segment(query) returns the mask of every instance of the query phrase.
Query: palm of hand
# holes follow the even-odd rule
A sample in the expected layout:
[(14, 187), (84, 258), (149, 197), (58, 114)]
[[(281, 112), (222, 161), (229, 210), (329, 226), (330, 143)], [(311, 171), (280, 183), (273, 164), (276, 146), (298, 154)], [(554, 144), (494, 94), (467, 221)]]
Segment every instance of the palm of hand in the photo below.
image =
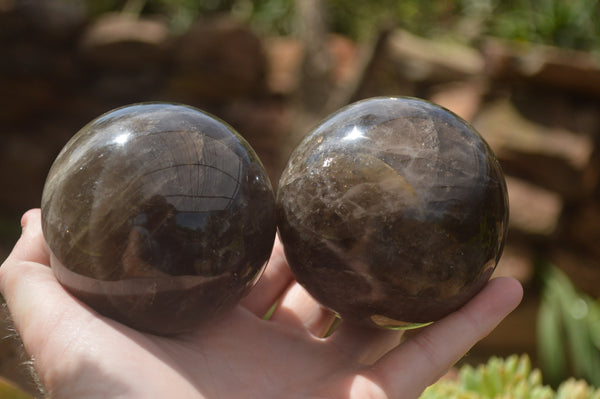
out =
[[(321, 338), (333, 319), (331, 313), (321, 308), (293, 279), (282, 254), (281, 246), (277, 244), (265, 273), (257, 285), (238, 307), (213, 323), (193, 333), (174, 337), (160, 337), (138, 332), (97, 314), (73, 298), (60, 286), (48, 266), (48, 255), (41, 232), (38, 210), (24, 216), (25, 229), (21, 239), (0, 270), (0, 290), (6, 299), (16, 327), (44, 385), (52, 397), (103, 397), (255, 398), (416, 398), (427, 385), (433, 382), (478, 340), (487, 334), (509, 312), (518, 304), (522, 294), (520, 285), (510, 278), (495, 279), (463, 309), (425, 329), (399, 345), (401, 332), (366, 330), (344, 324), (329, 337)], [(269, 321), (261, 318), (275, 301), (279, 304)]]

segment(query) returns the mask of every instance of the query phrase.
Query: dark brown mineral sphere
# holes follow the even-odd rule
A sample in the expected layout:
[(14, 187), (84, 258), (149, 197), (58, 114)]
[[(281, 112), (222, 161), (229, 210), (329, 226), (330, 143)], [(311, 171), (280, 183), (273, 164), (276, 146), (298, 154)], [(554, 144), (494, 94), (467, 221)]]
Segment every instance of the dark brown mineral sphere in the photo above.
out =
[(51, 266), (61, 284), (75, 296), (102, 314), (140, 330), (160, 334), (172, 334), (188, 331), (232, 308), (249, 290), (259, 277), (271, 252), (276, 230), (275, 203), (272, 187), (259, 159), (247, 142), (225, 123), (197, 109), (180, 105), (157, 103), (130, 105), (104, 114), (87, 125), (68, 142), (53, 164), (46, 181), (42, 201), (42, 221), (44, 236), (52, 252)]
[(448, 110), (419, 99), (393, 97), (369, 99), (349, 105), (326, 119), (305, 138), (292, 155), (280, 181), (277, 199), (279, 231), (287, 259), (298, 281), (323, 305), (338, 313), (344, 320), (365, 325), (399, 328), (435, 321), (456, 310), (481, 290), (491, 275), (501, 255), (508, 219), (508, 200), (504, 177), (495, 156), (482, 138), (472, 127)]

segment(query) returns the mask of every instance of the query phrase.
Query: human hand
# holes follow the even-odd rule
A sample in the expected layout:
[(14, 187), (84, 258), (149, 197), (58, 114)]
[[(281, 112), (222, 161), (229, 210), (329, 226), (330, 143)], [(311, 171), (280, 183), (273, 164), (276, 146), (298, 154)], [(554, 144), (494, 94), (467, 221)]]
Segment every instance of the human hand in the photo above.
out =
[[(359, 328), (343, 324), (329, 337), (321, 337), (332, 323), (333, 315), (318, 305), (294, 279), (285, 261), (281, 244), (277, 241), (265, 273), (241, 304), (218, 320), (191, 333), (170, 337), (162, 337), (142, 333), (100, 315), (73, 297), (58, 283), (49, 266), (49, 253), (42, 235), (39, 210), (31, 210), (22, 217), (23, 233), (12, 252), (0, 268), (0, 290), (6, 301), (16, 329), (49, 397), (64, 398), (242, 398), (246, 399), (261, 398), (331, 398), (350, 399), (417, 398), (426, 387), (435, 381), (478, 341), (489, 333), (522, 299), (522, 286), (512, 278), (495, 278), (474, 298), (460, 310), (425, 328), (402, 342), (402, 332)], [(280, 303), (268, 321), (262, 317), (275, 302)]]

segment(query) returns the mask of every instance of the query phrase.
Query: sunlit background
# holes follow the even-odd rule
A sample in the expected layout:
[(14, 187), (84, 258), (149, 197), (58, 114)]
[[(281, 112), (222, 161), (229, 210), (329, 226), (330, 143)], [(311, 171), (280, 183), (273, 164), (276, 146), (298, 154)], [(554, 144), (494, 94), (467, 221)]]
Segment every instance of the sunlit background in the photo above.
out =
[[(199, 107), (228, 121), (251, 143), (265, 164), (274, 186), (290, 151), (315, 122), (349, 102), (377, 95), (402, 95), (426, 98), (449, 108), (473, 124), (493, 147), (506, 173), (511, 204), (510, 234), (497, 274), (517, 277), (526, 288), (523, 304), (487, 338), (476, 346), (460, 363), (479, 364), (494, 355), (527, 354), (543, 374), (544, 383), (554, 386), (573, 375), (600, 387), (600, 153), (600, 0), (371, 0), (214, 0), (210, 1), (178, 0), (0, 0), (0, 259), (4, 259), (19, 235), (19, 218), (26, 209), (38, 207), (48, 167), (68, 139), (89, 121), (112, 108), (136, 102), (155, 100), (179, 102)], [(0, 340), (0, 375), (27, 391), (33, 390), (14, 339)]]

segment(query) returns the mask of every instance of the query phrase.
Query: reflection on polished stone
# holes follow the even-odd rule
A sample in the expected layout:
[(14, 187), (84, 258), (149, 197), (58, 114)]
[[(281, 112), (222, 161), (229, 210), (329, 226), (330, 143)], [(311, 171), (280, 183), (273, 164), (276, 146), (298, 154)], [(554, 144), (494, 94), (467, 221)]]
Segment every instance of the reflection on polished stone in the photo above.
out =
[(70, 292), (101, 313), (138, 329), (161, 334), (170, 334), (186, 331), (229, 310), (245, 295), (257, 280), (271, 252), (276, 229), (274, 196), (269, 180), (257, 156), (247, 142), (225, 123), (199, 110), (182, 105), (147, 103), (120, 108), (99, 117), (79, 131), (66, 145), (53, 164), (45, 184), (42, 201), (42, 219), (44, 235), (52, 252), (52, 267), (59, 280)]
[(481, 290), (491, 275), (501, 255), (508, 219), (508, 201), (504, 177), (494, 154), (476, 131), (453, 113), (418, 98), (371, 98), (351, 105), (328, 117), (308, 135), (293, 153), (281, 177), (277, 199), (278, 224), (287, 259), (297, 279), (320, 303), (338, 313), (344, 320), (365, 325), (395, 328), (435, 321), (460, 307)]

